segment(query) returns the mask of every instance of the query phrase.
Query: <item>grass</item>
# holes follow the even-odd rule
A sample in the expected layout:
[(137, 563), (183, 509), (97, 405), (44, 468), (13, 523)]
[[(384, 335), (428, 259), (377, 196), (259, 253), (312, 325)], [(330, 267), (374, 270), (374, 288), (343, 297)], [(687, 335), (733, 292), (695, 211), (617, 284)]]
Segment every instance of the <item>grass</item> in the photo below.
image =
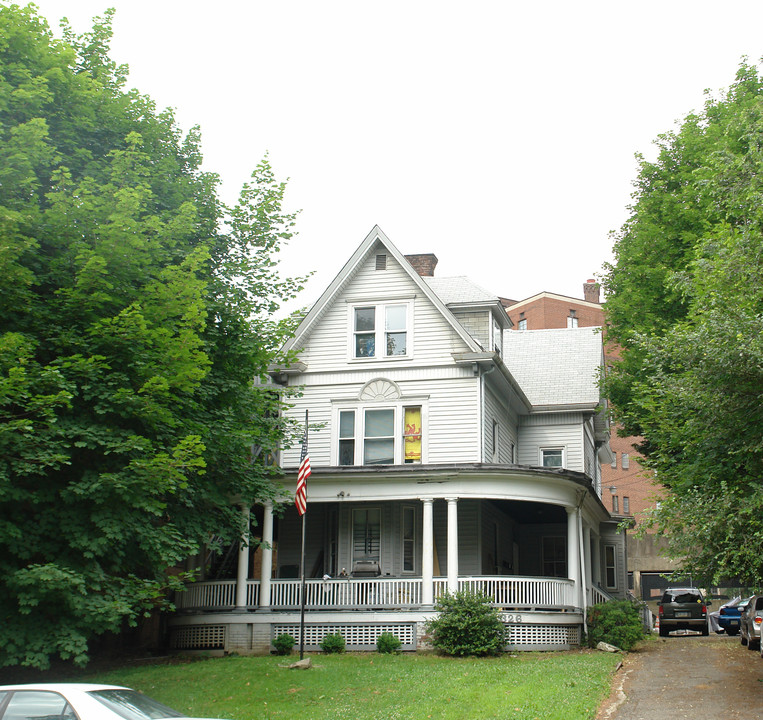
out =
[(199, 716), (242, 720), (274, 718), (304, 720), (373, 718), (379, 720), (453, 719), (586, 720), (594, 719), (598, 705), (609, 692), (611, 676), (620, 657), (614, 654), (583, 650), (560, 653), (525, 653), (485, 659), (456, 659), (427, 654), (380, 655), (376, 654), (313, 655), (311, 670), (289, 670), (286, 666), (297, 657), (228, 657), (128, 668), (92, 675), (86, 680), (131, 686), (183, 712)]

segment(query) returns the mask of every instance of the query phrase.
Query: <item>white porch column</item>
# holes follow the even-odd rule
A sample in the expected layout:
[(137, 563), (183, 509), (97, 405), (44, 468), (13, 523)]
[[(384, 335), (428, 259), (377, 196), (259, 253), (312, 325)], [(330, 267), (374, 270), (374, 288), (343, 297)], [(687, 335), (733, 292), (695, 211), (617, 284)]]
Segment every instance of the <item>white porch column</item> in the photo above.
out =
[(433, 571), (434, 559), (433, 508), (433, 498), (425, 498), (421, 500), (423, 504), (422, 531), (422, 604), (431, 606), (434, 602)]
[(578, 510), (576, 507), (566, 507), (567, 517), (567, 554), (568, 576), (574, 583), (574, 597), (578, 604), (580, 601), (580, 567), (579, 560), (580, 556), (579, 549)]
[(458, 591), (458, 519), (457, 506), (458, 498), (452, 497), (447, 498), (447, 583), (449, 592), (454, 593)]
[(246, 609), (247, 603), (247, 587), (249, 560), (249, 533), (250, 511), (249, 506), (241, 505), (242, 517), (242, 533), (239, 541), (236, 585), (235, 604), (237, 610), (242, 610)]
[(273, 537), (273, 502), (266, 502), (264, 505), (263, 528), (261, 551), (261, 567), (259, 597), (259, 607), (262, 609), (269, 609), (271, 604), (272, 553)]

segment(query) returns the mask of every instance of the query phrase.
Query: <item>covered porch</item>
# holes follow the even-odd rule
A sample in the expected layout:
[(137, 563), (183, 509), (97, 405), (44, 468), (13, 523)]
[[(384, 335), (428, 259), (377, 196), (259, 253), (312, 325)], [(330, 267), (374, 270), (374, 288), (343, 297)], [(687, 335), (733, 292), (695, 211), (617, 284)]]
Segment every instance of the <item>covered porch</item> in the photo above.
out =
[[(365, 487), (312, 477), (307, 518), (305, 605), (307, 613), (306, 643), (311, 636), (316, 647), (326, 632), (342, 632), (351, 648), (362, 649), (375, 643), (375, 637), (393, 627), (408, 650), (426, 646), (425, 621), (433, 616), (438, 595), (465, 589), (485, 592), (504, 613), (509, 649), (553, 649), (578, 645), (584, 627), (586, 606), (625, 593), (623, 541), (599, 500), (567, 476), (513, 470), (509, 473), (453, 473), (437, 481), (439, 494), (420, 495), (422, 482), (393, 482), (387, 474), (383, 485), (365, 479)], [(281, 632), (298, 633), (302, 588), (299, 572), (300, 520), (291, 506), (277, 519), (269, 502), (256, 509), (259, 536), (256, 553), (244, 541), (238, 545), (235, 577), (198, 581), (176, 597), (177, 614), (170, 619), (172, 645), (178, 649), (214, 649), (267, 652), (274, 637)], [(214, 643), (202, 626), (218, 628)], [(437, 480), (429, 473), (426, 483)]]

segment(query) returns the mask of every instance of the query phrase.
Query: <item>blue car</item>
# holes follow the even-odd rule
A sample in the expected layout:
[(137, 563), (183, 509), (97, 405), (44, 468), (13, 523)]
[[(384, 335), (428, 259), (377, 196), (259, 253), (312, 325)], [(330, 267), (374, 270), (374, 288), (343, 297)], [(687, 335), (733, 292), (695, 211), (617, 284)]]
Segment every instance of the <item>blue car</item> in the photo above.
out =
[(729, 603), (721, 607), (717, 619), (718, 624), (722, 630), (725, 630), (726, 634), (730, 636), (736, 636), (740, 631), (740, 616), (749, 601), (749, 598), (742, 599), (736, 598)]

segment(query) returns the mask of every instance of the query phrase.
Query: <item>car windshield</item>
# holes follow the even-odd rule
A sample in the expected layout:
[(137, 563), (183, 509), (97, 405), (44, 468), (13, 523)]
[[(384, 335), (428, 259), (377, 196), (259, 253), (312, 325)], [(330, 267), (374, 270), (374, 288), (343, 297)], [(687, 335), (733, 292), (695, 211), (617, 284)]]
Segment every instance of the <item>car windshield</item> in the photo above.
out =
[(136, 691), (127, 689), (111, 689), (107, 690), (90, 691), (88, 694), (126, 720), (160, 720), (166, 718), (182, 718), (184, 715)]
[(686, 591), (666, 591), (662, 600), (663, 603), (684, 603), (701, 602), (701, 597), (696, 592)]

